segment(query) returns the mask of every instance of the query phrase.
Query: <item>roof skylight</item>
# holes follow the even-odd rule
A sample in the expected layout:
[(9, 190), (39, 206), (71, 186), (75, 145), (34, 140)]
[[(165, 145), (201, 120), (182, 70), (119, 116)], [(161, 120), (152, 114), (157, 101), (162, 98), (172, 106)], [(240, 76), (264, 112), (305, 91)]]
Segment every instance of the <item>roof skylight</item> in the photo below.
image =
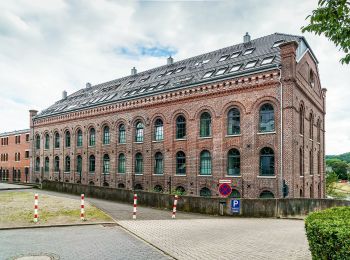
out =
[(273, 45), (272, 47), (275, 48), (273, 47), (277, 47), (285, 41), (283, 40), (278, 40), (280, 41), (276, 41)]
[(234, 72), (237, 71), (241, 68), (242, 64), (237, 64), (239, 65), (235, 65), (231, 68), (230, 72)]
[(139, 93), (143, 93), (147, 88), (145, 87), (143, 88), (139, 91)]
[(179, 68), (174, 72), (178, 73), (184, 70), (185, 68), (186, 67), (181, 67)]
[(224, 61), (228, 59), (229, 55), (225, 55), (221, 56), (221, 58), (217, 61), (219, 62)]
[(129, 94), (132, 95), (133, 95), (137, 93), (138, 91), (139, 90), (134, 90)]
[(205, 61), (204, 59), (202, 63), (205, 64), (209, 62), (210, 60), (211, 59), (206, 59)]
[(257, 61), (258, 60), (253, 60), (255, 61), (251, 61), (246, 64), (245, 69), (254, 67), (256, 65)]
[(215, 70), (211, 70), (211, 71), (205, 73), (203, 77), (204, 78), (208, 78), (212, 76), (214, 74)]
[(270, 56), (272, 57), (267, 57), (262, 60), (261, 65), (264, 65), (272, 63), (273, 59), (274, 61), (274, 56)]
[(133, 81), (129, 81), (126, 85), (127, 86), (131, 85), (134, 81), (133, 79)]
[(254, 49), (255, 48), (252, 48), (245, 50), (243, 54), (243, 55), (247, 55), (253, 53)]
[(235, 58), (239, 56), (241, 52), (240, 51), (238, 52), (234, 52), (231, 56), (230, 58), (233, 59), (231, 58)]
[(129, 93), (130, 92), (125, 92), (122, 96), (122, 97), (126, 97)]
[(151, 77), (149, 76), (146, 77), (141, 79), (140, 81), (141, 83), (146, 81)]
[(175, 71), (176, 70), (171, 70), (165, 73), (167, 74), (164, 75), (170, 75), (174, 73)]
[(217, 76), (221, 75), (225, 73), (227, 69), (227, 67), (223, 68), (222, 68), (217, 71), (215, 75)]

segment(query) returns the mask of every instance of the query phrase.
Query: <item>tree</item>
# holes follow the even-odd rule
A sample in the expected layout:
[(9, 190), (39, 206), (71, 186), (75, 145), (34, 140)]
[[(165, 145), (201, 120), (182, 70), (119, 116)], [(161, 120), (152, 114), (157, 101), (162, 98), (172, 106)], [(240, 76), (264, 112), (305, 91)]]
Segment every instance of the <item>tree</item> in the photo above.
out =
[(348, 179), (348, 173), (349, 166), (347, 163), (347, 162), (337, 159), (328, 159), (327, 161), (326, 159), (326, 164), (332, 167), (332, 171), (336, 174), (337, 174), (338, 178), (341, 179), (345, 180)]
[(335, 188), (336, 184), (338, 181), (338, 177), (336, 173), (332, 172), (331, 173), (327, 173), (326, 178), (326, 194), (329, 195), (334, 195)]
[(349, 64), (350, 62), (350, 4), (349, 0), (318, 0), (318, 8), (312, 12), (312, 15), (307, 16), (306, 19), (310, 19), (310, 24), (301, 28), (303, 33), (305, 32), (312, 32), (318, 35), (324, 34), (327, 38), (331, 40), (336, 46), (346, 53), (345, 57), (341, 58), (341, 63)]

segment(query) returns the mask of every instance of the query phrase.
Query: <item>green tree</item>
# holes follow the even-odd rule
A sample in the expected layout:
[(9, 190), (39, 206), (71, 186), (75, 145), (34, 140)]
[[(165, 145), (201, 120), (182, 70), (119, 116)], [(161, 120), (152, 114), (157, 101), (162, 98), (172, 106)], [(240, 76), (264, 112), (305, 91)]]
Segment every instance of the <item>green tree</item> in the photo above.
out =
[(336, 184), (338, 181), (338, 177), (336, 173), (332, 172), (328, 173), (327, 172), (326, 179), (326, 194), (331, 196), (334, 195), (335, 191)]
[(339, 179), (347, 180), (348, 178), (348, 171), (349, 167), (348, 163), (339, 159), (327, 159), (326, 162), (327, 165), (331, 167), (332, 167), (332, 171), (337, 175)]
[(317, 35), (323, 34), (335, 44), (339, 48), (346, 53), (345, 57), (341, 58), (341, 63), (350, 64), (350, 3), (348, 0), (318, 0), (318, 8), (312, 12), (313, 13), (305, 18), (310, 20), (309, 25), (301, 27), (302, 32), (311, 32)]

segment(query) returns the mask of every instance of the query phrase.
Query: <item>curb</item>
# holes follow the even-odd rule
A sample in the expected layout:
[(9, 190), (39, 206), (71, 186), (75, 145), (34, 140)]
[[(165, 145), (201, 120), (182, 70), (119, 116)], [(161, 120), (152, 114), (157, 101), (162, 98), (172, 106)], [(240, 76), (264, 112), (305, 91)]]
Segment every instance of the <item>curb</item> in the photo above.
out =
[(98, 222), (94, 223), (90, 223), (64, 224), (45, 225), (37, 226), (28, 226), (10, 227), (4, 227), (0, 228), (0, 230), (10, 230), (23, 229), (40, 228), (44, 228), (61, 227), (69, 227), (76, 226), (101, 225), (115, 224), (119, 225), (118, 223), (114, 222)]
[(17, 190), (30, 189), (33, 189), (33, 187), (22, 187), (24, 188), (20, 187), (22, 188), (8, 188), (0, 189), (0, 191)]

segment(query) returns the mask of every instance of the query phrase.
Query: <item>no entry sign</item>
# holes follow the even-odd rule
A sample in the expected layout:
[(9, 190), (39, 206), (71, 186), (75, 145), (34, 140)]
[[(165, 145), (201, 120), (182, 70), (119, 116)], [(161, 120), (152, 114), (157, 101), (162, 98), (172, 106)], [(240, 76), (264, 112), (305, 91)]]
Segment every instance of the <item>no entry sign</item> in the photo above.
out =
[(219, 188), (219, 192), (221, 196), (226, 197), (230, 195), (232, 191), (232, 189), (230, 185), (226, 183), (222, 183), (224, 184), (220, 184)]

